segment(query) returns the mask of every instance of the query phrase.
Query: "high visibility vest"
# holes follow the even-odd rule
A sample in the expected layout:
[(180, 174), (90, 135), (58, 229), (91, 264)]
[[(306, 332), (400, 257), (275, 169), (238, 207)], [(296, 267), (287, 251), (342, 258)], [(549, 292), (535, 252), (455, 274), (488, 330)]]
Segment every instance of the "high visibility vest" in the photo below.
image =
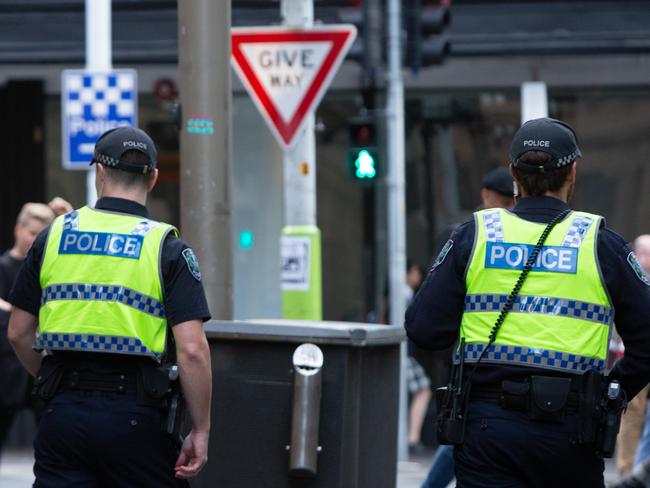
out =
[(162, 273), (160, 268), (162, 244), (168, 233), (177, 231), (171, 226), (138, 216), (83, 207), (56, 219), (51, 226), (40, 271), (40, 282), (42, 293), (35, 349), (80, 351), (125, 354), (149, 357), (159, 361), (165, 353), (167, 333), (167, 322), (164, 308)]
[[(605, 370), (609, 338), (614, 312), (601, 272), (597, 257), (597, 236), (603, 220), (601, 216), (573, 211), (551, 231), (508, 315), (500, 328), (496, 340), (485, 353), (481, 362), (545, 368), (571, 373), (581, 373), (588, 370)], [(466, 273), (466, 295), (460, 333), (466, 344), (464, 356), (466, 362), (476, 362), (486, 347), (492, 329), (528, 258), (546, 225), (527, 221), (503, 209), (488, 209), (475, 213), (476, 235), (474, 246)], [(460, 360), (457, 350), (455, 360)]]

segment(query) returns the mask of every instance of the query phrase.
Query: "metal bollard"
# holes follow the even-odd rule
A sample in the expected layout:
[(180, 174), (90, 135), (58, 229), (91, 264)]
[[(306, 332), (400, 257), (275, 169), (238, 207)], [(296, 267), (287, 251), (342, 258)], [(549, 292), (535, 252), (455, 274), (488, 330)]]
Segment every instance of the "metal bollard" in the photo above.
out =
[(322, 378), (323, 354), (319, 347), (309, 342), (298, 347), (293, 353), (294, 377), (293, 406), (292, 413), (291, 444), (287, 446), (290, 453), (289, 462), (289, 475), (297, 477), (315, 477), (317, 473), (317, 458), (321, 448), (318, 443)]

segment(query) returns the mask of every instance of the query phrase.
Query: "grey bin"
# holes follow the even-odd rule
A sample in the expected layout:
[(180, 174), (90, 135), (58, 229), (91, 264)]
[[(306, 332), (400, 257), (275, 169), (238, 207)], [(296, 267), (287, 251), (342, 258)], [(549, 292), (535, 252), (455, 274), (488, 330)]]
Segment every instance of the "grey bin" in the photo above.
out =
[[(204, 325), (211, 348), (213, 383), (212, 418), (208, 464), (192, 483), (192, 487), (247, 488), (271, 488), (294, 487), (319, 488), (394, 488), (396, 483), (399, 386), (399, 346), (405, 336), (402, 327), (352, 323), (273, 320), (211, 321)], [(295, 349), (302, 343), (314, 343), (323, 351), (322, 388), (319, 425), (317, 471), (315, 477), (301, 478), (290, 475), (288, 446), (291, 442), (292, 408), (294, 375), (292, 357)]]

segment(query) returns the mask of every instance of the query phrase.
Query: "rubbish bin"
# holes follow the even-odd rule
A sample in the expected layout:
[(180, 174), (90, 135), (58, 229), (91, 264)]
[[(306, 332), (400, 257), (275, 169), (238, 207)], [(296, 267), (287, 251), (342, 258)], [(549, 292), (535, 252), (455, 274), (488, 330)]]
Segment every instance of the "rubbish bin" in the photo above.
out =
[[(396, 484), (400, 343), (405, 338), (402, 327), (351, 323), (273, 320), (249, 321), (209, 321), (205, 328), (211, 348), (213, 383), (212, 418), (208, 464), (192, 483), (192, 487), (247, 488), (281, 488), (285, 487), (328, 488), (394, 488)], [(294, 390), (294, 369), (292, 359), (296, 348), (305, 343), (316, 344), (322, 352), (322, 366), (319, 380), (321, 391), (318, 430), (318, 451), (316, 473), (314, 477), (297, 477), (289, 468)]]

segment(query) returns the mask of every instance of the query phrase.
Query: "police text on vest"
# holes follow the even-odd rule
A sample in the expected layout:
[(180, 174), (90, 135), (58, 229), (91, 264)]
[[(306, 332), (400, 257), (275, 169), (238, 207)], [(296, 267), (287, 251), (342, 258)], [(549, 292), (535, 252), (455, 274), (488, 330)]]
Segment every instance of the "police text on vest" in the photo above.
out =
[(142, 247), (144, 237), (140, 235), (79, 231), (64, 230), (62, 235), (59, 248), (59, 254), (83, 254), (100, 255), (135, 259), (139, 259)]
[[(485, 267), (489, 268), (512, 269), (519, 270), (523, 269), (531, 254), (535, 246), (527, 244), (494, 242), (488, 242), (486, 250)], [(532, 271), (540, 271), (564, 273), (577, 273), (578, 248), (555, 246), (544, 246), (540, 251), (532, 267)]]

